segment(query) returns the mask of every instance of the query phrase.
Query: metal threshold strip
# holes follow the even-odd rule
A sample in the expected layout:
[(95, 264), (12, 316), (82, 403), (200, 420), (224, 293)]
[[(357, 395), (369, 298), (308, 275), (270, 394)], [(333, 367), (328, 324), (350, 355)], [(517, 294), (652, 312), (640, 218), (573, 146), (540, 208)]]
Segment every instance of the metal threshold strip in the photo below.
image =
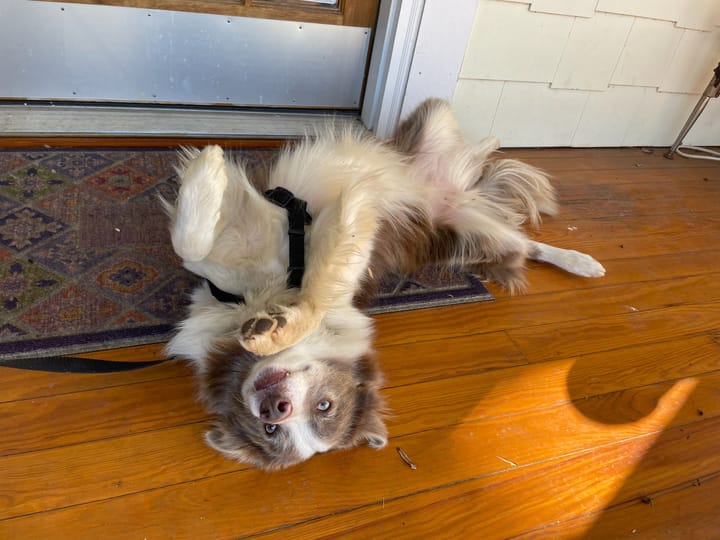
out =
[(315, 133), (319, 127), (330, 124), (337, 128), (361, 122), (357, 115), (298, 112), (288, 112), (158, 108), (141, 107), (86, 106), (68, 105), (0, 104), (0, 136), (28, 137), (35, 136), (135, 136), (273, 139), (278, 138), (293, 138)]

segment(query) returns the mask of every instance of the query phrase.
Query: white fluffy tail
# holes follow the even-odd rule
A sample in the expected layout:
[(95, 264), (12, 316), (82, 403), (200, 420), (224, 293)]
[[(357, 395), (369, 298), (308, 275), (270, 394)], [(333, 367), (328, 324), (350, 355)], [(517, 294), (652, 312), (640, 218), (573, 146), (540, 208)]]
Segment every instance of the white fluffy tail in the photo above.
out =
[(502, 159), (487, 164), (480, 179), (475, 187), (482, 195), (500, 206), (520, 215), (529, 220), (532, 225), (538, 225), (541, 219), (540, 214), (546, 214), (551, 215), (556, 213), (557, 207), (554, 190), (550, 183), (548, 178), (541, 170), (529, 165), (513, 159)]

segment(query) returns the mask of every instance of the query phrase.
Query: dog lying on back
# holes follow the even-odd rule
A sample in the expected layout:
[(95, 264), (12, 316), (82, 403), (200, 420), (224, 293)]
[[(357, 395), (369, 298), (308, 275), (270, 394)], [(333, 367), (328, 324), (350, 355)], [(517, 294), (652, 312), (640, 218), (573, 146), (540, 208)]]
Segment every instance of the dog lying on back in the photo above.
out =
[[(196, 370), (202, 401), (215, 419), (215, 427), (205, 435), (209, 445), (231, 458), (267, 469), (289, 466), (320, 452), (363, 444), (378, 448), (387, 444), (387, 431), (383, 421), (382, 374), (372, 355), (373, 323), (361, 310), (362, 301), (370, 296), (375, 279), (390, 271), (406, 274), (430, 263), (462, 268), (498, 282), (513, 292), (523, 290), (525, 262), (529, 259), (547, 262), (584, 277), (603, 276), (604, 268), (589, 255), (532, 241), (521, 230), (525, 221), (537, 226), (541, 214), (556, 212), (554, 192), (543, 172), (519, 161), (491, 158), (499, 143), (491, 138), (473, 144), (464, 140), (447, 102), (435, 99), (424, 102), (401, 124), (390, 141), (380, 141), (358, 127), (322, 133), (282, 152), (266, 175), (250, 178), (243, 164), (226, 158), (219, 146), (184, 150), (178, 169), (181, 183), (176, 203), (163, 202), (171, 219), (171, 241), (186, 268), (207, 280), (193, 292), (189, 314), (165, 349), (169, 355), (190, 359)], [(305, 270), (297, 268), (298, 250)]]

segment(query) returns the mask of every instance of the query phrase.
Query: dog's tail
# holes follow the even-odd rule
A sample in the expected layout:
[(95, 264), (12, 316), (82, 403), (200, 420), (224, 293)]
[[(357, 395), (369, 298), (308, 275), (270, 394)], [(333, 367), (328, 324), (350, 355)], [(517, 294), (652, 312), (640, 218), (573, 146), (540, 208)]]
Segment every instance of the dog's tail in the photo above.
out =
[(516, 160), (508, 159), (492, 159), (499, 146), (499, 141), (493, 137), (488, 137), (476, 142), (470, 142), (465, 139), (448, 102), (440, 99), (429, 99), (424, 102), (406, 119), (400, 124), (391, 141), (397, 149), (411, 157), (417, 175), (433, 186), (449, 186), (469, 196), (480, 195), (477, 199), (501, 212), (507, 220), (517, 225), (525, 221), (535, 224), (539, 222), (541, 213), (552, 214), (556, 211), (555, 194), (546, 175), (539, 169)]
[(540, 222), (541, 214), (554, 215), (557, 210), (555, 192), (546, 174), (539, 169), (519, 161), (511, 159), (503, 159), (486, 163), (481, 176), (473, 188), (485, 198), (515, 214), (522, 216), (522, 220), (528, 220), (532, 225), (536, 225)]

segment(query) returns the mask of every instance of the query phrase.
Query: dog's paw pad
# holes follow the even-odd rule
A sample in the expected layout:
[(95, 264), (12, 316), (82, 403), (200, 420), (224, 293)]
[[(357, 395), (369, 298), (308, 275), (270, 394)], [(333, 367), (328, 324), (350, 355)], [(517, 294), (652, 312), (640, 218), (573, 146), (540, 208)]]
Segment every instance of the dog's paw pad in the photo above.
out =
[(273, 331), (277, 328), (282, 328), (286, 323), (285, 318), (279, 315), (272, 315), (268, 314), (268, 316), (261, 316), (249, 319), (241, 327), (241, 334), (244, 339), (250, 339), (256, 336), (263, 335)]
[(273, 323), (271, 319), (254, 319), (254, 318), (244, 322), (240, 331), (244, 338), (249, 338), (255, 335), (259, 334), (263, 334), (268, 331), (272, 328)]
[(283, 308), (276, 306), (270, 306), (265, 311), (246, 321), (241, 325), (240, 332), (240, 339), (244, 347), (251, 352), (262, 355), (272, 354), (283, 347), (281, 337), (282, 329), (288, 325), (288, 314)]

